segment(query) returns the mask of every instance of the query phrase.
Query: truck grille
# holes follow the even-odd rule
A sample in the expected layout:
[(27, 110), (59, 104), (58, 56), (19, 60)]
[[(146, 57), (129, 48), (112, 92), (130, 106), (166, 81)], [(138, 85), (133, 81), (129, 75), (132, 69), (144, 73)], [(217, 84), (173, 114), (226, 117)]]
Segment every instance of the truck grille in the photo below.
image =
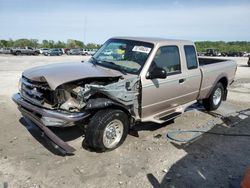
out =
[(22, 77), (21, 88), (21, 96), (28, 101), (34, 104), (41, 106), (46, 102), (52, 102), (50, 101), (51, 97), (51, 92), (52, 92), (46, 82), (38, 82), (32, 81), (24, 77)]

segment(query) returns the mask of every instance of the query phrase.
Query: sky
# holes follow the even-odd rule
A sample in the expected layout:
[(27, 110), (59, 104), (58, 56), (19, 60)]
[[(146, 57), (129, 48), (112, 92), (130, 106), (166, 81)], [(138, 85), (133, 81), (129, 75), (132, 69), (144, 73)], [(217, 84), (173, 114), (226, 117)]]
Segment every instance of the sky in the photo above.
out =
[(188, 1), (182, 0), (104, 0), (43, 0), (0, 0), (0, 39), (7, 39), (11, 38), (14, 40), (21, 38), (38, 39), (42, 41), (42, 39), (67, 41), (67, 39), (75, 39), (80, 40), (86, 43), (92, 42), (101, 44), (111, 37), (116, 36), (126, 36), (157, 37), (175, 39), (184, 39), (196, 41), (202, 41), (206, 40), (217, 41), (240, 41), (245, 40), (250, 41), (250, 0), (214, 0), (206, 1), (190, 0)]

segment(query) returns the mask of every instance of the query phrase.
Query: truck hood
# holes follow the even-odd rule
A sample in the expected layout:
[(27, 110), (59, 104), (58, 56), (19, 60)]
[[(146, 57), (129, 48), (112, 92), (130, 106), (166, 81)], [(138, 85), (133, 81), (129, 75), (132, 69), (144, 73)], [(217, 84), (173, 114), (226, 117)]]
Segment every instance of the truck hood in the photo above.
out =
[(85, 63), (66, 63), (52, 64), (44, 66), (41, 66), (29, 69), (23, 72), (23, 76), (31, 80), (40, 82), (43, 81), (47, 81), (51, 89), (55, 90), (57, 87), (65, 83), (87, 78), (113, 77), (121, 77), (122, 75), (119, 71), (103, 68), (105, 67), (98, 66), (88, 62), (83, 62)]

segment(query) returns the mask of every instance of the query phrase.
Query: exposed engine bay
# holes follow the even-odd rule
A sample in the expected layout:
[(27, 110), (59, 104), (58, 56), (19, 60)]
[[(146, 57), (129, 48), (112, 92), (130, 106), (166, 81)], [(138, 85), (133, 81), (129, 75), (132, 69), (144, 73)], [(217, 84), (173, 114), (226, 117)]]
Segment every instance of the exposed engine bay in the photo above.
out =
[(140, 94), (141, 86), (139, 77), (137, 76), (126, 79), (122, 77), (111, 78), (107, 78), (85, 79), (63, 84), (59, 86), (54, 90), (50, 90), (49, 87), (40, 87), (45, 84), (35, 83), (22, 77), (21, 95), (27, 100), (37, 105), (45, 107), (45, 108), (61, 110), (69, 112), (80, 112), (86, 110), (100, 109), (109, 106), (119, 106), (126, 109), (132, 116), (136, 119), (140, 117), (140, 100), (141, 102)]

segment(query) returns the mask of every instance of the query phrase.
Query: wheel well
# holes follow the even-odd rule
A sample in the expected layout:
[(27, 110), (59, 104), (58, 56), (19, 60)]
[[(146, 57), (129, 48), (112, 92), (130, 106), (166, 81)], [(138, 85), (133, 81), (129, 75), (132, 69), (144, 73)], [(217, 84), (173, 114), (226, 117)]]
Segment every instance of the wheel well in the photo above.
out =
[(223, 84), (222, 85), (224, 86), (224, 89), (226, 89), (228, 85), (228, 81), (226, 77), (221, 78), (218, 82), (219, 84), (219, 82)]
[(122, 111), (127, 114), (130, 119), (131, 117), (131, 115), (129, 111), (128, 112), (128, 108), (127, 110), (126, 108), (119, 105), (112, 105), (106, 108), (114, 109), (118, 109)]

